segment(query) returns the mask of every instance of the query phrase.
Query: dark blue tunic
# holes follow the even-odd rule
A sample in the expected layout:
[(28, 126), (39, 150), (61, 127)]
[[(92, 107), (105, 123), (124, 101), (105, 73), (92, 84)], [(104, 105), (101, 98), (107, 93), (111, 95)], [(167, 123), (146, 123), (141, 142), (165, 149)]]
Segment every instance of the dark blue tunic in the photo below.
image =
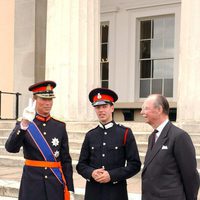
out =
[[(63, 185), (59, 182), (55, 176), (49, 168), (44, 168), (36, 167), (24, 166), (23, 171), (20, 188), (19, 196), (19, 200), (63, 200)], [(57, 161), (61, 161), (64, 175), (66, 179), (68, 190), (74, 191), (73, 181), (72, 174), (72, 163), (71, 158), (69, 153), (68, 138), (65, 126), (65, 123), (61, 122), (50, 117), (45, 120), (41, 117), (36, 117), (34, 121), (45, 138), (47, 142), (51, 148)], [(44, 161), (44, 159), (37, 147), (28, 133), (28, 132), (20, 129), (20, 122), (17, 122), (16, 126), (10, 135), (5, 145), (7, 152), (18, 153), (21, 147), (23, 147), (24, 159)]]
[[(128, 200), (127, 191), (127, 186), (126, 179), (130, 178), (140, 171), (141, 164), (135, 139), (132, 133), (131, 129), (128, 129), (127, 139), (124, 145), (124, 139), (126, 128), (122, 126), (118, 125), (114, 122), (112, 122), (104, 126), (101, 125), (92, 130), (87, 133), (85, 139), (83, 143), (79, 161), (76, 168), (79, 174), (80, 174), (87, 180), (86, 187), (85, 200)], [(100, 168), (104, 168), (110, 174), (111, 180), (109, 183), (98, 183), (91, 177), (93, 170), (97, 169)]]

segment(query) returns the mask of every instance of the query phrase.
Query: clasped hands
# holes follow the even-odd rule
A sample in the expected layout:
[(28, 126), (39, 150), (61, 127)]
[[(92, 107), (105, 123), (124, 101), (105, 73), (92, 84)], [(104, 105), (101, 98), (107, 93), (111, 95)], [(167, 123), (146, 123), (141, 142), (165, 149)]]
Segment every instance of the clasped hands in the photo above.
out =
[(102, 168), (98, 169), (96, 169), (92, 172), (92, 176), (95, 181), (101, 183), (106, 183), (110, 182), (111, 179), (109, 174), (108, 171), (107, 171)]

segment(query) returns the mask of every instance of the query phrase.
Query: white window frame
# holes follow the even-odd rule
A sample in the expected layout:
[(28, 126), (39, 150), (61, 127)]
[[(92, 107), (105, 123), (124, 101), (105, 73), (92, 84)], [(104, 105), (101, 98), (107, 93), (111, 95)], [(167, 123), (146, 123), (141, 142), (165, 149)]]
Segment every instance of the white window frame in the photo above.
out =
[[(101, 17), (100, 21), (103, 22), (109, 22), (109, 27), (108, 42), (109, 46), (108, 47), (108, 55), (109, 67), (108, 82), (109, 88), (113, 88), (114, 90), (115, 84), (115, 75), (114, 77), (115, 71), (115, 56), (116, 58), (115, 51), (115, 42), (116, 38), (115, 34), (116, 26), (116, 14), (117, 10), (114, 10), (110, 11), (109, 9), (109, 12), (105, 12), (101, 13)], [(100, 64), (99, 62), (99, 66), (100, 68)], [(100, 76), (100, 79), (102, 82), (101, 78)]]
[[(129, 67), (133, 69), (134, 78), (135, 82), (133, 88), (135, 92), (134, 95), (134, 101), (144, 101), (145, 98), (140, 98), (139, 95), (140, 84), (139, 83), (140, 78), (139, 76), (140, 72), (139, 57), (139, 33), (140, 31), (138, 27), (139, 27), (140, 20), (137, 19), (157, 16), (173, 14), (175, 17), (175, 32), (174, 37), (175, 35), (174, 50), (174, 63), (173, 84), (173, 97), (171, 98), (167, 98), (171, 101), (175, 101), (177, 97), (177, 80), (178, 74), (179, 54), (179, 50), (180, 28), (180, 11), (181, 7), (180, 3), (175, 3), (170, 5), (152, 6), (140, 8), (134, 8), (126, 9), (129, 11), (130, 19), (130, 43), (133, 45), (130, 45), (130, 52), (129, 56), (130, 60), (130, 65)], [(131, 78), (131, 74), (130, 77), (128, 78)]]

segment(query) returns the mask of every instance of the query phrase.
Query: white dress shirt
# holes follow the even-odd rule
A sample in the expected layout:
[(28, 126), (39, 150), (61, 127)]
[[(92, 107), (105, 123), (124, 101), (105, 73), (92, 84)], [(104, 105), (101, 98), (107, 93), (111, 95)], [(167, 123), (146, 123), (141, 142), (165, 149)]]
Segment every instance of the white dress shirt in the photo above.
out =
[(155, 129), (158, 130), (158, 133), (157, 131), (155, 138), (155, 142), (156, 142), (161, 133), (163, 129), (166, 125), (168, 123), (169, 119), (167, 119)]

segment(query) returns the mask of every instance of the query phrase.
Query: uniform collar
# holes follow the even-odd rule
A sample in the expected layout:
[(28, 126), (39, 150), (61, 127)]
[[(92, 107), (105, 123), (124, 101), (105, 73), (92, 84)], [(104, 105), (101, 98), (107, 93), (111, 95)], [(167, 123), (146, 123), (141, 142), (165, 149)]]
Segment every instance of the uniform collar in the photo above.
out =
[(40, 121), (45, 122), (49, 121), (51, 118), (51, 116), (49, 115), (46, 117), (42, 116), (37, 113), (35, 118)]
[(113, 127), (114, 123), (113, 121), (110, 122), (104, 125), (99, 122), (99, 127), (103, 129), (108, 129), (112, 127)]

